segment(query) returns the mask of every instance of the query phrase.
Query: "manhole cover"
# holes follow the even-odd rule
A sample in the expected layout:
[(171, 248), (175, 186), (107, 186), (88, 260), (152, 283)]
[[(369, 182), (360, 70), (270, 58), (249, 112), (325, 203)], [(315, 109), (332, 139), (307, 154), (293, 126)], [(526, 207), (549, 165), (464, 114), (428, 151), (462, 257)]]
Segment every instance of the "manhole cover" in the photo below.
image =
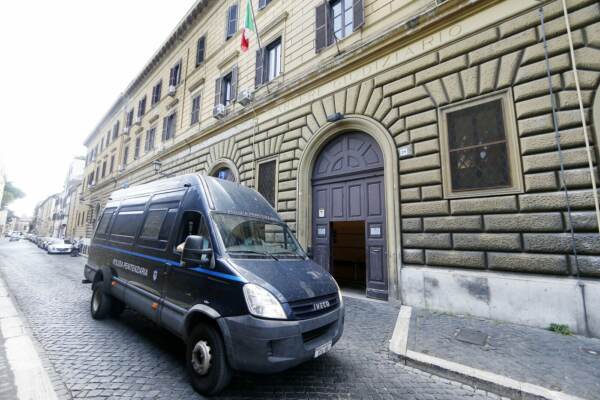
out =
[(600, 356), (600, 348), (581, 348), (582, 351), (586, 353), (591, 355)]
[(470, 329), (460, 329), (456, 337), (457, 340), (464, 342), (481, 346), (485, 345), (488, 339), (488, 335), (482, 332)]

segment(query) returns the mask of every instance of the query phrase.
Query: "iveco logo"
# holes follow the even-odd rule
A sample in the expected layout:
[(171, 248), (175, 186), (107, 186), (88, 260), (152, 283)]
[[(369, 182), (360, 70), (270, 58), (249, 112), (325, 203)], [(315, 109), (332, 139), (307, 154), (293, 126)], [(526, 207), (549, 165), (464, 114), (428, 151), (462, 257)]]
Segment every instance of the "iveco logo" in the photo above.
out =
[(330, 307), (330, 302), (328, 301), (321, 301), (323, 302), (315, 303), (313, 305), (313, 310), (316, 311), (322, 310)]

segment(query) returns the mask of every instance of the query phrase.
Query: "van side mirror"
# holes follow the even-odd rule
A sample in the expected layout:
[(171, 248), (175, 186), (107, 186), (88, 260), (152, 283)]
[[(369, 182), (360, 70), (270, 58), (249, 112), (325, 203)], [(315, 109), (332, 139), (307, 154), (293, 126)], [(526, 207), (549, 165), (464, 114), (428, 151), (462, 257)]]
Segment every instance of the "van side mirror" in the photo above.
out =
[(207, 266), (212, 265), (213, 251), (204, 245), (209, 241), (201, 236), (191, 235), (186, 238), (181, 260), (183, 263), (196, 265)]

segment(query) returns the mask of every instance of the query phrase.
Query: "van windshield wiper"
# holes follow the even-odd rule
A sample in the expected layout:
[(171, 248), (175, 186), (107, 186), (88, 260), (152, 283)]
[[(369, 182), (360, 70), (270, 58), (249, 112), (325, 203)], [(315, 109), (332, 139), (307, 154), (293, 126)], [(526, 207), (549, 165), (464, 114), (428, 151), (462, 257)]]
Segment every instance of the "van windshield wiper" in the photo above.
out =
[(229, 251), (229, 253), (244, 254), (257, 254), (272, 257), (274, 260), (279, 261), (279, 258), (278, 258), (271, 253), (267, 252), (262, 252), (250, 250), (237, 250), (233, 251)]

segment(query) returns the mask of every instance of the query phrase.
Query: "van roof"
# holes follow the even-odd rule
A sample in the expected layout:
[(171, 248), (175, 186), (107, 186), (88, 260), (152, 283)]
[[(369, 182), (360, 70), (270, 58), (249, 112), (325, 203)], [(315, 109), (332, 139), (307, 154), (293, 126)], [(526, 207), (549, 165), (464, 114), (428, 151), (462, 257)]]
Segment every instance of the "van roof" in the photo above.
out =
[(224, 213), (254, 216), (280, 221), (279, 216), (261, 194), (241, 184), (198, 174), (188, 174), (170, 178), (162, 179), (145, 184), (113, 192), (110, 197), (109, 203), (113, 201), (122, 201), (128, 199), (146, 196), (161, 192), (180, 189), (187, 187), (204, 187), (203, 192), (208, 193), (207, 202), (211, 210)]
[(110, 200), (117, 201), (151, 194), (164, 191), (179, 189), (188, 186), (200, 186), (199, 174), (187, 174), (170, 178), (161, 179), (140, 185), (133, 186), (129, 188), (117, 190), (110, 195)]

